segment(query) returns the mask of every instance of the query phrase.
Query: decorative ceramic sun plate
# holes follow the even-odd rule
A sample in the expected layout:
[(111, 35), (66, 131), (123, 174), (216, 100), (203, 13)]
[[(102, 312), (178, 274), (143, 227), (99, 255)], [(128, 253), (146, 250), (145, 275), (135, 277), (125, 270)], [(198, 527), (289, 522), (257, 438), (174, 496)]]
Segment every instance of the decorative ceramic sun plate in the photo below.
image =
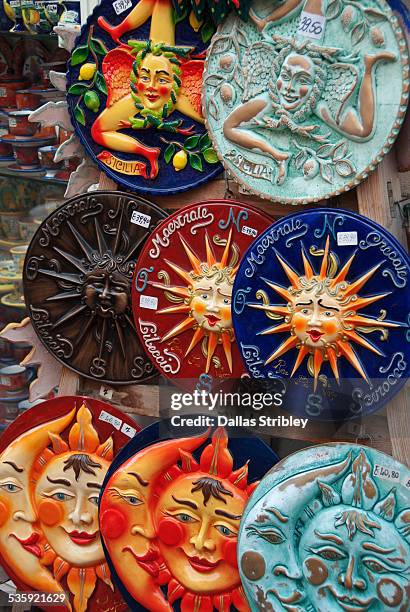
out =
[(268, 610), (302, 612), (332, 612), (338, 610), (379, 612), (408, 610), (410, 606), (410, 580), (408, 571), (410, 560), (409, 524), (410, 518), (410, 469), (386, 454), (371, 448), (339, 443), (316, 446), (297, 452), (277, 464), (260, 482), (244, 512), (238, 540), (238, 560), (242, 582), (252, 611)]
[(220, 26), (208, 51), (203, 90), (203, 110), (211, 138), (220, 159), (233, 178), (247, 190), (264, 198), (294, 204), (319, 201), (341, 193), (353, 187), (367, 177), (388, 151), (396, 138), (405, 113), (408, 99), (409, 77), (407, 45), (396, 18), (385, 0), (313, 0), (266, 3), (262, 0), (256, 0), (252, 5), (247, 24), (232, 14)]
[(136, 260), (146, 238), (166, 215), (163, 211), (146, 200), (120, 192), (95, 192), (72, 198), (45, 219), (32, 239), (26, 255), (23, 279), (25, 299), (34, 330), (47, 349), (61, 362), (81, 375), (114, 384), (128, 384), (141, 382), (155, 375), (155, 369), (146, 356), (133, 324), (131, 305), (131, 283)]
[(244, 372), (234, 337), (231, 312), (231, 298), (234, 279), (242, 255), (255, 238), (270, 225), (269, 217), (241, 203), (227, 200), (211, 200), (185, 207), (164, 220), (150, 236), (136, 264), (132, 290), (134, 320), (140, 339), (155, 367), (165, 376), (193, 388), (199, 383), (208, 386), (219, 380), (238, 379)]
[(135, 435), (138, 429), (134, 421), (115, 408), (98, 400), (82, 397), (59, 397), (42, 403), (26, 411), (13, 422), (1, 436), (0, 447), (0, 563), (20, 590), (34, 592), (32, 601), (37, 607), (51, 606), (54, 611), (71, 609), (75, 612), (104, 609), (111, 606), (118, 611), (126, 609), (120, 594), (113, 586), (101, 543), (98, 520), (98, 499), (103, 480), (115, 453)]
[(145, 195), (175, 193), (202, 184), (222, 170), (206, 132), (201, 109), (201, 89), (205, 50), (214, 29), (210, 24), (185, 17), (177, 18), (171, 0), (133, 0), (128, 2), (103, 0), (94, 10), (83, 29), (71, 54), (68, 76), (68, 101), (73, 124), (88, 153), (110, 177), (120, 184)]
[(237, 610), (244, 611), (248, 609), (239, 577), (237, 562), (237, 539), (240, 521), (246, 504), (259, 479), (277, 462), (277, 456), (265, 443), (243, 431), (218, 429), (193, 436), (191, 431), (182, 430), (176, 438), (166, 436), (166, 426), (162, 421), (147, 428), (126, 446), (111, 467), (104, 482), (99, 511), (100, 525), (106, 557), (114, 579), (132, 610), (155, 610), (159, 612), (170, 612), (174, 610)]
[(318, 209), (285, 217), (273, 225), (255, 241), (244, 255), (233, 287), (233, 316), (235, 335), (244, 361), (251, 375), (257, 378), (281, 378), (288, 386), (287, 408), (307, 416), (333, 420), (363, 415), (379, 408), (397, 392), (408, 378), (410, 357), (409, 310), (410, 298), (409, 281), (410, 263), (407, 255), (399, 243), (379, 225), (359, 215), (343, 210)]

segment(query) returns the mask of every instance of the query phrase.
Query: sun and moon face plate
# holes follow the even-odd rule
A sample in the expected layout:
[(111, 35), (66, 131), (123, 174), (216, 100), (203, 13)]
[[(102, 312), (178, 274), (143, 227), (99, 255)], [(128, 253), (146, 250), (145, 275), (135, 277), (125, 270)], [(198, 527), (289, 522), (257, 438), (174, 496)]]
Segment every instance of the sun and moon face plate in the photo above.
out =
[(409, 376), (410, 338), (408, 331), (410, 295), (408, 279), (410, 268), (408, 256), (398, 242), (379, 225), (357, 214), (341, 210), (320, 209), (287, 216), (273, 225), (253, 243), (244, 256), (236, 276), (233, 292), (233, 316), (235, 335), (246, 367), (252, 376), (272, 379), (280, 378), (288, 385), (287, 408), (307, 416), (330, 420), (359, 416), (377, 410), (399, 390)]
[(307, 0), (274, 1), (254, 0), (247, 22), (232, 14), (220, 25), (209, 48), (203, 79), (203, 110), (211, 139), (220, 159), (233, 178), (249, 192), (268, 199), (293, 204), (315, 202), (335, 196), (356, 186), (373, 170), (395, 141), (406, 111), (409, 87), (409, 69), (406, 39), (395, 16), (385, 0), (366, 0), (346, 5), (341, 1)]
[(0, 437), (0, 562), (20, 591), (36, 591), (55, 594), (52, 602), (54, 611), (68, 609), (62, 604), (64, 592), (68, 594), (73, 611), (100, 610), (112, 605), (118, 611), (126, 609), (120, 593), (114, 588), (101, 543), (98, 520), (98, 497), (105, 475), (114, 455), (140, 430), (133, 420), (114, 407), (98, 400), (77, 396), (69, 396), (48, 400), (26, 411), (13, 422)]
[(202, 184), (222, 171), (204, 126), (201, 105), (201, 92), (205, 50), (215, 28), (209, 18), (199, 21), (188, 13), (177, 16), (171, 0), (133, 0), (129, 2), (103, 0), (94, 10), (81, 32), (71, 56), (68, 73), (68, 102), (73, 125), (88, 153), (105, 173), (116, 182), (143, 195), (177, 193)]
[(242, 429), (219, 428), (211, 432), (193, 428), (180, 427), (177, 434), (168, 419), (153, 424), (141, 431), (118, 455), (112, 464), (103, 484), (99, 513), (103, 544), (110, 571), (131, 610), (155, 610), (159, 612), (173, 610), (246, 610), (246, 605), (238, 573), (236, 547), (240, 520), (246, 503), (258, 481), (278, 460), (277, 455), (262, 441)]
[(234, 279), (242, 255), (255, 238), (270, 225), (269, 218), (239, 202), (223, 200), (211, 200), (185, 207), (164, 220), (150, 236), (137, 262), (132, 287), (134, 322), (142, 343), (155, 366), (163, 375), (192, 387), (197, 384), (212, 385), (215, 380), (238, 379), (244, 372), (234, 337), (231, 312), (231, 298)]
[(23, 277), (25, 299), (34, 330), (48, 350), (61, 362), (81, 375), (103, 381), (121, 384), (142, 382), (156, 374), (154, 367), (146, 356), (134, 326), (131, 305), (131, 284), (135, 263), (144, 241), (166, 215), (163, 211), (146, 200), (119, 192), (96, 192), (72, 198), (45, 219), (32, 239), (26, 255)]
[(335, 610), (408, 610), (410, 605), (410, 581), (407, 569), (410, 562), (409, 522), (410, 512), (410, 470), (390, 456), (372, 448), (352, 444), (332, 443), (302, 450), (289, 456), (274, 466), (257, 487), (243, 515), (238, 541), (238, 560), (242, 582), (252, 612), (263, 610), (285, 611), (290, 608), (295, 612), (329, 612)]

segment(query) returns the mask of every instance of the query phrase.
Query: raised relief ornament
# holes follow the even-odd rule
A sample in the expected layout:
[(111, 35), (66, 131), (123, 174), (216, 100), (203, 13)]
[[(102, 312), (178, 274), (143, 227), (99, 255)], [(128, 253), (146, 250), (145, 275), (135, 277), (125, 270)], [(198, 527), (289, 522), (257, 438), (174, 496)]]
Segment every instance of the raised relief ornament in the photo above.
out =
[(203, 90), (204, 111), (212, 141), (222, 162), (233, 178), (251, 192), (265, 198), (294, 204), (318, 201), (341, 193), (355, 186), (371, 172), (389, 150), (399, 131), (406, 109), (408, 98), (409, 76), (407, 45), (397, 20), (385, 0), (310, 0), (267, 3), (257, 0), (252, 5), (247, 24), (233, 14), (221, 24), (208, 51)]
[(233, 331), (231, 308), (232, 289), (241, 256), (254, 239), (270, 225), (268, 217), (238, 202), (212, 200), (183, 208), (170, 216), (151, 234), (137, 262), (133, 283), (132, 295), (135, 326), (150, 358), (160, 372), (173, 380), (191, 379), (193, 387), (198, 381), (206, 387), (216, 379), (239, 378), (244, 371), (238, 352)]
[(118, 384), (140, 382), (156, 374), (139, 341), (132, 319), (131, 300), (131, 282), (137, 257), (146, 238), (166, 213), (144, 199), (117, 192), (98, 192), (73, 198), (52, 213), (40, 226), (30, 245), (26, 256), (23, 281), (25, 298), (34, 329), (45, 346), (63, 364), (84, 376)]
[(410, 551), (409, 531), (410, 511), (410, 470), (391, 457), (373, 449), (347, 444), (329, 444), (305, 449), (283, 460), (268, 473), (258, 486), (244, 513), (238, 541), (238, 559), (242, 582), (252, 611), (267, 610), (301, 612), (370, 611), (379, 612), (403, 612), (410, 607), (410, 581), (409, 577)]
[(100, 401), (81, 397), (63, 397), (47, 401), (23, 413), (2, 435), (0, 443), (0, 563), (20, 591), (41, 591), (38, 595), (47, 599), (32, 599), (39, 604), (53, 605), (53, 609), (79, 611), (108, 609), (120, 611), (126, 608), (119, 592), (114, 588), (101, 543), (98, 519), (98, 498), (103, 481), (114, 455), (136, 432), (137, 427), (131, 419), (113, 407)]
[(410, 354), (408, 327), (410, 296), (408, 280), (410, 266), (408, 257), (401, 245), (380, 226), (354, 213), (324, 209), (290, 215), (276, 223), (254, 242), (244, 257), (237, 274), (233, 292), (233, 313), (235, 333), (243, 358), (251, 375), (257, 378), (283, 379), (289, 385), (288, 408), (312, 417), (330, 420), (357, 416), (377, 410), (398, 391), (408, 377)]
[(103, 0), (96, 8), (84, 27), (71, 56), (68, 78), (68, 101), (73, 124), (88, 153), (114, 181), (143, 194), (152, 193), (162, 194), (182, 191), (202, 183), (222, 170), (205, 129), (201, 108), (201, 91), (205, 49), (214, 30), (212, 24), (205, 19), (198, 20), (193, 12), (188, 19), (188, 11), (175, 12), (172, 0), (134, 0), (130, 2)]
[(170, 612), (174, 610), (230, 610), (247, 611), (248, 607), (240, 581), (237, 563), (237, 537), (241, 518), (249, 498), (256, 485), (254, 481), (266, 463), (275, 463), (275, 454), (258, 439), (258, 446), (252, 446), (253, 455), (238, 464), (238, 454), (244, 457), (248, 448), (246, 439), (229, 439), (224, 428), (218, 428), (208, 440), (208, 433), (195, 437), (172, 439), (151, 444), (136, 452), (129, 452), (134, 442), (125, 449), (126, 460), (115, 470), (111, 470), (102, 495), (100, 507), (100, 527), (113, 577), (118, 582), (131, 609), (155, 610), (159, 612)]

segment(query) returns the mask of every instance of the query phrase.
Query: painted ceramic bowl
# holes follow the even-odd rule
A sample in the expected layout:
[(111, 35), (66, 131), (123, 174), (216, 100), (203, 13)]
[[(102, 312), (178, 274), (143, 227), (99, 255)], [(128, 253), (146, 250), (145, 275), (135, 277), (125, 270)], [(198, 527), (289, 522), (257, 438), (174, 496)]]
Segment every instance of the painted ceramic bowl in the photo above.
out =
[(30, 371), (26, 367), (18, 365), (11, 365), (0, 369), (0, 394), (3, 395), (5, 391), (15, 392), (20, 391), (26, 387), (28, 383), (30, 376)]
[(18, 165), (22, 168), (31, 168), (39, 165), (38, 152), (38, 144), (34, 143), (31, 144), (27, 143), (22, 144), (17, 141), (12, 142), (13, 153), (14, 157)]
[(16, 91), (16, 103), (17, 109), (22, 110), (29, 109), (33, 110), (39, 108), (41, 98), (39, 93), (37, 93), (32, 89), (27, 89), (25, 90), (20, 90)]
[(38, 130), (41, 124), (34, 122), (30, 122), (29, 119), (31, 112), (30, 110), (17, 110), (9, 113), (9, 133), (15, 136), (33, 136)]
[(0, 212), (0, 228), (4, 237), (9, 240), (18, 240), (20, 236), (19, 231), (18, 218), (19, 220), (20, 214), (17, 212)]
[[(4, 142), (0, 140), (0, 157), (13, 157), (13, 151), (12, 146), (10, 143)], [(0, 136), (4, 136), (9, 131), (5, 130), (0, 130)]]
[[(11, 248), (10, 250), (15, 266), (15, 267), (18, 272), (22, 272), (25, 258), (28, 247), (27, 245), (19, 245)], [(36, 230), (38, 226), (36, 223)]]
[(40, 147), (38, 150), (38, 157), (40, 161), (41, 166), (46, 169), (52, 169), (57, 168), (61, 166), (61, 164), (56, 164), (54, 161), (54, 157), (58, 147), (49, 145), (51, 146)]
[(237, 564), (237, 538), (241, 516), (258, 480), (277, 460), (277, 456), (267, 445), (244, 430), (217, 428), (211, 433), (202, 427), (172, 427), (168, 420), (146, 427), (126, 446), (113, 463), (104, 481), (99, 511), (100, 527), (106, 556), (113, 577), (131, 610), (154, 610), (164, 612), (174, 610), (247, 610), (247, 605), (243, 595)]
[(340, 610), (381, 611), (397, 612), (410, 609), (410, 581), (408, 573), (401, 570), (410, 564), (410, 545), (408, 539), (410, 508), (410, 469), (391, 457), (377, 450), (353, 444), (332, 443), (308, 448), (293, 454), (276, 464), (258, 485), (242, 516), (238, 542), (238, 563), (243, 586), (252, 612), (263, 610), (306, 612), (327, 612)]
[[(60, 397), (44, 402), (24, 412), (9, 427), (0, 438), (1, 481), (12, 482), (18, 492), (12, 487), (0, 489), (0, 502), (4, 519), (0, 528), (0, 564), (20, 591), (54, 593), (53, 608), (61, 610), (65, 600), (69, 609), (88, 611), (101, 609), (105, 605), (120, 612), (125, 608), (118, 590), (114, 590), (102, 548), (98, 522), (98, 497), (105, 474), (115, 454), (138, 431), (135, 422), (118, 410), (108, 404), (87, 397)], [(13, 518), (16, 514), (31, 520), (23, 520), (17, 525)], [(66, 572), (58, 571), (63, 566)]]
[(10, 80), (6, 81), (0, 81), (0, 108), (16, 108), (16, 91), (24, 88), (30, 84), (26, 81), (18, 80)]

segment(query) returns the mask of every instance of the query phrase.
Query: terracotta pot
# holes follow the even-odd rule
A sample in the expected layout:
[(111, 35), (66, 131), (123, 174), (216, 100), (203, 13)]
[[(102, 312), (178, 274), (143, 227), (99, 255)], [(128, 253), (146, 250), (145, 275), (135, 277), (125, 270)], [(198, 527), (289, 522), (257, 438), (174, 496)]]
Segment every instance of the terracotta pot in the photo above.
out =
[(39, 93), (35, 93), (35, 90), (18, 90), (16, 93), (16, 101), (17, 109), (22, 110), (29, 109), (33, 110), (37, 109), (40, 105), (41, 101), (41, 97)]
[(40, 129), (40, 124), (36, 122), (30, 122), (29, 119), (31, 112), (30, 110), (20, 110), (9, 113), (9, 130), (10, 134), (17, 136), (33, 136)]
[(0, 81), (0, 108), (16, 108), (16, 91), (24, 88), (30, 84), (26, 81), (18, 80), (11, 80), (7, 81), (3, 80), (5, 81)]
[(21, 146), (17, 143), (13, 143), (13, 153), (16, 160), (18, 164), (22, 167), (29, 167), (38, 166), (38, 146), (35, 144), (28, 146)]
[(16, 392), (25, 389), (28, 383), (29, 377), (29, 371), (24, 366), (16, 365), (10, 365), (12, 366), (7, 366), (0, 369), (0, 393), (9, 392)]
[(57, 150), (57, 146), (47, 146), (38, 148), (38, 156), (42, 167), (47, 169), (51, 169), (60, 167), (60, 164), (56, 164), (54, 161), (54, 157)]

